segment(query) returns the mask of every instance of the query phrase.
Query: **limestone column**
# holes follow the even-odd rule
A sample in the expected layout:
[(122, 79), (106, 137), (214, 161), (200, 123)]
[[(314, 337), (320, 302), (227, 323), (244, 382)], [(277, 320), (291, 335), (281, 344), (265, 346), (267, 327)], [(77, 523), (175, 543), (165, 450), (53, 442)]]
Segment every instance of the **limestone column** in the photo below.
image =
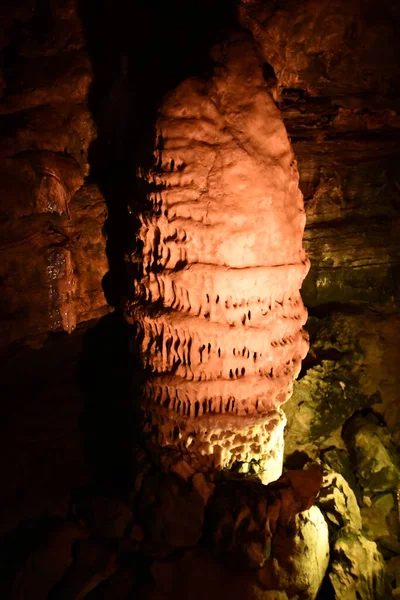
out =
[(292, 394), (292, 386), (308, 349), (307, 335), (303, 329), (307, 316), (299, 291), (309, 266), (302, 244), (305, 216), (296, 162), (279, 110), (267, 90), (258, 53), (246, 38), (239, 36), (213, 50), (214, 72), (208, 80), (196, 78), (186, 80), (164, 99), (157, 122), (157, 143), (153, 170), (139, 174), (149, 190), (140, 218), (136, 253), (131, 260), (135, 264), (134, 293), (126, 308), (127, 320), (136, 324), (136, 344), (148, 376), (142, 390), (142, 407), (154, 441), (159, 445), (174, 447), (205, 468), (256, 470), (265, 484), (281, 475), (285, 418), (281, 406)]

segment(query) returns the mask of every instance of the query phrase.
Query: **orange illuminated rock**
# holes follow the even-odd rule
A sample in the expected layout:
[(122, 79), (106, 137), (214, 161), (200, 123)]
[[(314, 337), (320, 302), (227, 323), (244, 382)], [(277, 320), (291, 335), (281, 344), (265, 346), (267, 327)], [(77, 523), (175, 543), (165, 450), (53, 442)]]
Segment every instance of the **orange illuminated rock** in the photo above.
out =
[(294, 155), (279, 111), (266, 89), (260, 62), (252, 45), (242, 38), (236, 38), (213, 51), (215, 70), (210, 80), (188, 79), (166, 97), (157, 122), (158, 143), (155, 166), (151, 172), (141, 174), (151, 191), (148, 195), (149, 211), (140, 213), (141, 227), (138, 234), (139, 255), (131, 258), (140, 265), (134, 283), (135, 295), (127, 309), (128, 319), (137, 324), (137, 339), (143, 364), (151, 373), (143, 388), (143, 406), (150, 412), (152, 425), (159, 444), (177, 446), (198, 456), (204, 455), (216, 468), (257, 461), (264, 482), (276, 479), (281, 474), (284, 416), (279, 406), (288, 399), (309, 345), (303, 327), (307, 314), (298, 292), (309, 266), (302, 245), (305, 217)]

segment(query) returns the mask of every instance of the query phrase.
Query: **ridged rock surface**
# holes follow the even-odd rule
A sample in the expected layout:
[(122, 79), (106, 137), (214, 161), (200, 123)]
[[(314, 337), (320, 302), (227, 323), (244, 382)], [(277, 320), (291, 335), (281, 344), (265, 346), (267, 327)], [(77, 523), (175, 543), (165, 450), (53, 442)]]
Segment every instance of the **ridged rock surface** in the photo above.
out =
[(1, 292), (0, 349), (22, 341), (37, 347), (42, 345), (48, 332), (64, 330), (71, 333), (78, 324), (104, 315), (108, 309), (101, 285), (103, 277), (107, 271), (106, 242), (103, 229), (107, 214), (104, 198), (97, 184), (89, 180), (89, 147), (96, 137), (95, 123), (88, 105), (88, 95), (93, 76), (84, 33), (75, 0), (69, 0), (43, 4), (26, 1), (15, 3), (4, 2), (0, 10), (1, 33), (0, 48), (5, 52), (0, 77), (0, 126), (2, 133), (0, 144), (0, 244), (2, 263), (0, 268)]
[(147, 208), (140, 215), (141, 225), (138, 235), (138, 254), (131, 259), (137, 261), (139, 274), (134, 281), (135, 297), (128, 309), (129, 319), (137, 324), (141, 360), (150, 373), (143, 389), (143, 407), (151, 413), (150, 420), (161, 444), (178, 444), (189, 451), (210, 456), (214, 465), (219, 467), (256, 460), (261, 462), (265, 480), (277, 478), (281, 470), (284, 417), (279, 407), (291, 395), (293, 383), (308, 348), (307, 336), (302, 328), (307, 315), (298, 291), (309, 268), (302, 242), (305, 219), (296, 163), (279, 111), (266, 88), (259, 59), (252, 43), (241, 36), (213, 50), (214, 72), (210, 80), (188, 79), (165, 98), (157, 124), (156, 164), (152, 171), (141, 175), (148, 185)]

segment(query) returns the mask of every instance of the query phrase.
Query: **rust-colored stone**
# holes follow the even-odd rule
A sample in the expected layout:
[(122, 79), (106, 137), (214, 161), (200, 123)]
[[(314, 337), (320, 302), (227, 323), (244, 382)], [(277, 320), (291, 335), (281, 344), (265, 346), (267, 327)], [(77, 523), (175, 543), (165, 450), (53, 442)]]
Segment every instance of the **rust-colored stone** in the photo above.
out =
[(138, 235), (139, 255), (131, 257), (138, 262), (139, 275), (134, 279), (135, 295), (127, 309), (128, 320), (137, 324), (141, 360), (150, 373), (143, 389), (143, 409), (150, 412), (159, 445), (176, 445), (189, 453), (198, 454), (218, 468), (255, 461), (260, 463), (260, 474), (265, 482), (276, 479), (281, 474), (284, 416), (279, 407), (290, 397), (293, 382), (308, 348), (307, 337), (302, 328), (308, 315), (298, 293), (309, 266), (301, 243), (305, 218), (295, 159), (278, 109), (266, 88), (259, 59), (251, 42), (238, 36), (214, 51), (215, 69), (209, 81), (188, 79), (165, 99), (157, 125), (158, 140), (157, 163), (150, 173), (141, 175), (153, 188), (148, 197), (149, 210), (140, 215), (142, 225)]

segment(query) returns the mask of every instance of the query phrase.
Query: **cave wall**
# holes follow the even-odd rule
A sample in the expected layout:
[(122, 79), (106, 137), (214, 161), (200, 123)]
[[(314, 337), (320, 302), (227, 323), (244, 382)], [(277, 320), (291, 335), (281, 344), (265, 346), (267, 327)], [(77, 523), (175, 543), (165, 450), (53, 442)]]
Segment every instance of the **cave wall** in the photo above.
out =
[[(251, 30), (269, 67), (269, 81), (283, 115), (299, 165), (301, 188), (304, 194), (307, 218), (305, 243), (312, 266), (302, 289), (302, 294), (310, 315), (311, 350), (304, 373), (306, 379), (297, 386), (312, 385), (310, 379), (322, 368), (325, 382), (331, 382), (326, 391), (327, 399), (343, 377), (342, 390), (336, 402), (342, 421), (351, 414), (353, 399), (355, 407), (382, 404), (377, 410), (382, 411), (395, 434), (398, 415), (395, 404), (398, 396), (395, 368), (399, 355), (392, 338), (398, 329), (400, 208), (399, 201), (398, 160), (399, 110), (398, 95), (398, 9), (394, 3), (368, 2), (307, 2), (303, 4), (287, 1), (282, 3), (243, 2), (240, 11), (242, 24)], [(332, 411), (326, 406), (318, 408), (317, 415), (327, 409), (332, 419)]]
[(329, 468), (342, 474), (352, 487), (360, 504), (364, 530), (370, 539), (376, 540), (386, 560), (399, 552), (396, 490), (399, 484), (398, 464), (400, 412), (398, 367), (400, 352), (396, 339), (399, 331), (400, 200), (399, 195), (399, 71), (398, 6), (389, 2), (293, 2), (289, 0), (280, 3), (242, 2), (239, 20), (252, 32), (265, 61), (269, 84), (282, 111), (298, 163), (307, 216), (305, 244), (312, 266), (302, 289), (302, 296), (309, 310), (310, 351), (291, 398), (285, 406), (288, 421), (285, 440), (286, 464), (299, 467), (310, 459), (319, 459)]
[(0, 119), (1, 137), (0, 143), (1, 233), (1, 344), (3, 348), (23, 339), (34, 345), (40, 345), (48, 332), (63, 330), (71, 333), (78, 324), (104, 315), (108, 309), (102, 289), (102, 279), (107, 270), (104, 225), (107, 215), (104, 199), (97, 184), (91, 179), (88, 154), (90, 146), (96, 135), (94, 120), (88, 104), (88, 94), (93, 78), (82, 24), (74, 1), (50, 3), (45, 2), (23, 1), (4, 3), (1, 10), (1, 35), (2, 59)]

